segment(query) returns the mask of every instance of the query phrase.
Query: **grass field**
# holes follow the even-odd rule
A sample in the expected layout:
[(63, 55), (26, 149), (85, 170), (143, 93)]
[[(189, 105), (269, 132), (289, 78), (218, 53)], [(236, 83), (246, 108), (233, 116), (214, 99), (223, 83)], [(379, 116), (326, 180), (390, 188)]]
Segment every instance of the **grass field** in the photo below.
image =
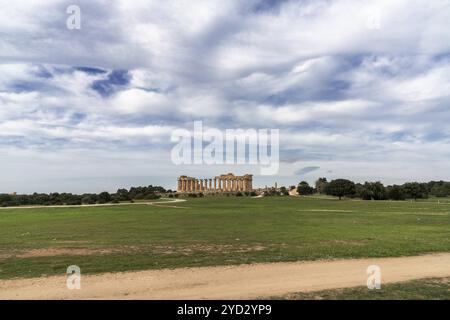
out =
[(10, 209), (0, 209), (0, 279), (58, 274), (64, 274), (67, 266), (74, 264), (80, 266), (83, 273), (87, 273), (196, 266), (321, 259), (415, 255), (423, 253), (450, 251), (450, 203), (429, 201), (416, 202), (360, 201), (286, 197), (270, 197), (254, 199), (245, 197), (192, 198), (184, 202), (174, 203), (178, 208), (161, 207), (142, 204), (97, 207)]
[(383, 285), (379, 290), (370, 290), (366, 287), (347, 288), (304, 293), (296, 293), (278, 297), (272, 297), (272, 299), (307, 300), (450, 300), (450, 278), (433, 278), (431, 279), (423, 279)]

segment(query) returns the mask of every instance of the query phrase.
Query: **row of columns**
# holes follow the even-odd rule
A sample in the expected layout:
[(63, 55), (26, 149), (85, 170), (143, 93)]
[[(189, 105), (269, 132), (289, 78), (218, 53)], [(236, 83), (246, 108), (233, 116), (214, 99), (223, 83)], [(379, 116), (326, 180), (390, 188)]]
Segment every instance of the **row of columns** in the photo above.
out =
[(248, 191), (252, 191), (252, 180), (251, 176), (236, 176), (232, 177), (224, 176), (225, 177), (219, 176), (212, 179), (198, 179), (186, 176), (182, 176), (178, 178), (177, 192), (201, 192), (205, 191), (214, 192), (220, 191), (221, 192)]

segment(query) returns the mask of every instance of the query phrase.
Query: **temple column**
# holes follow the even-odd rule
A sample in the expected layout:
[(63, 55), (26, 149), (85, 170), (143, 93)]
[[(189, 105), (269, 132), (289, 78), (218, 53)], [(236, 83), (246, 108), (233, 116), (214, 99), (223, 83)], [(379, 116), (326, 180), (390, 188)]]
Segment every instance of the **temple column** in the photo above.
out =
[(212, 190), (212, 179), (209, 179), (209, 190)]
[(216, 182), (218, 182), (216, 180), (218, 179), (214, 178), (214, 189), (213, 190), (215, 191), (217, 186)]

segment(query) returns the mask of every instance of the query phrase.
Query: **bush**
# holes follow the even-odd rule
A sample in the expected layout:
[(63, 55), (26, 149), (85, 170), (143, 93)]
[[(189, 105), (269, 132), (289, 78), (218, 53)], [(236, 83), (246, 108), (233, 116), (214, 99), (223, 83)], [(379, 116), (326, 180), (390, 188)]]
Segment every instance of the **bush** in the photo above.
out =
[[(289, 192), (286, 187), (282, 186), (280, 189), (281, 194), (286, 196), (289, 195)], [(295, 187), (294, 188), (295, 190)]]
[(395, 185), (388, 189), (388, 195), (389, 199), (395, 200), (397, 201), (401, 200), (405, 200), (405, 195), (401, 186)]
[(112, 199), (111, 195), (108, 192), (104, 191), (106, 192), (101, 192), (98, 196), (98, 202), (101, 204), (110, 202)]
[(159, 199), (160, 197), (161, 196), (154, 193), (150, 193), (144, 196), (144, 198), (148, 200)]

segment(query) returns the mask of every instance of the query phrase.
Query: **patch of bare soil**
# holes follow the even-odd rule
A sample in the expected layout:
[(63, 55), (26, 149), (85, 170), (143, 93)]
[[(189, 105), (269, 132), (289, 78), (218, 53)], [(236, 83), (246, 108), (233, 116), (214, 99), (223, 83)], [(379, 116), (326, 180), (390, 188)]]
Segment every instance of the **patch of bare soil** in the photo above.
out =
[[(195, 245), (183, 246), (146, 245), (136, 246), (123, 246), (107, 248), (65, 247), (60, 247), (38, 248), (21, 251), (7, 252), (0, 252), (0, 259), (4, 259), (12, 257), (21, 258), (48, 257), (59, 256), (63, 255), (72, 256), (106, 255), (109, 254), (137, 253), (162, 254), (175, 254), (188, 255), (195, 254), (199, 252), (219, 252), (224, 253), (231, 252), (242, 253), (256, 251), (262, 251), (268, 248), (268, 247), (260, 245), (225, 245), (193, 244)], [(71, 242), (67, 242), (69, 245)], [(77, 244), (75, 241), (73, 244)]]
[(21, 253), (15, 256), (21, 258), (45, 257), (48, 257), (64, 255), (87, 255), (110, 254), (115, 252), (111, 249), (100, 249), (78, 248), (41, 248), (39, 249), (32, 249)]
[(367, 244), (367, 241), (365, 240), (327, 240), (325, 241), (319, 241), (320, 244), (329, 245), (351, 245), (362, 246)]
[(254, 246), (246, 245), (237, 246), (235, 245), (215, 245), (197, 244), (195, 245), (171, 247), (173, 246), (151, 246), (150, 251), (154, 253), (165, 254), (183, 254), (187, 255), (196, 253), (201, 252), (219, 252), (223, 253), (230, 252), (243, 252), (262, 251), (268, 248), (266, 246), (258, 245), (252, 245)]

